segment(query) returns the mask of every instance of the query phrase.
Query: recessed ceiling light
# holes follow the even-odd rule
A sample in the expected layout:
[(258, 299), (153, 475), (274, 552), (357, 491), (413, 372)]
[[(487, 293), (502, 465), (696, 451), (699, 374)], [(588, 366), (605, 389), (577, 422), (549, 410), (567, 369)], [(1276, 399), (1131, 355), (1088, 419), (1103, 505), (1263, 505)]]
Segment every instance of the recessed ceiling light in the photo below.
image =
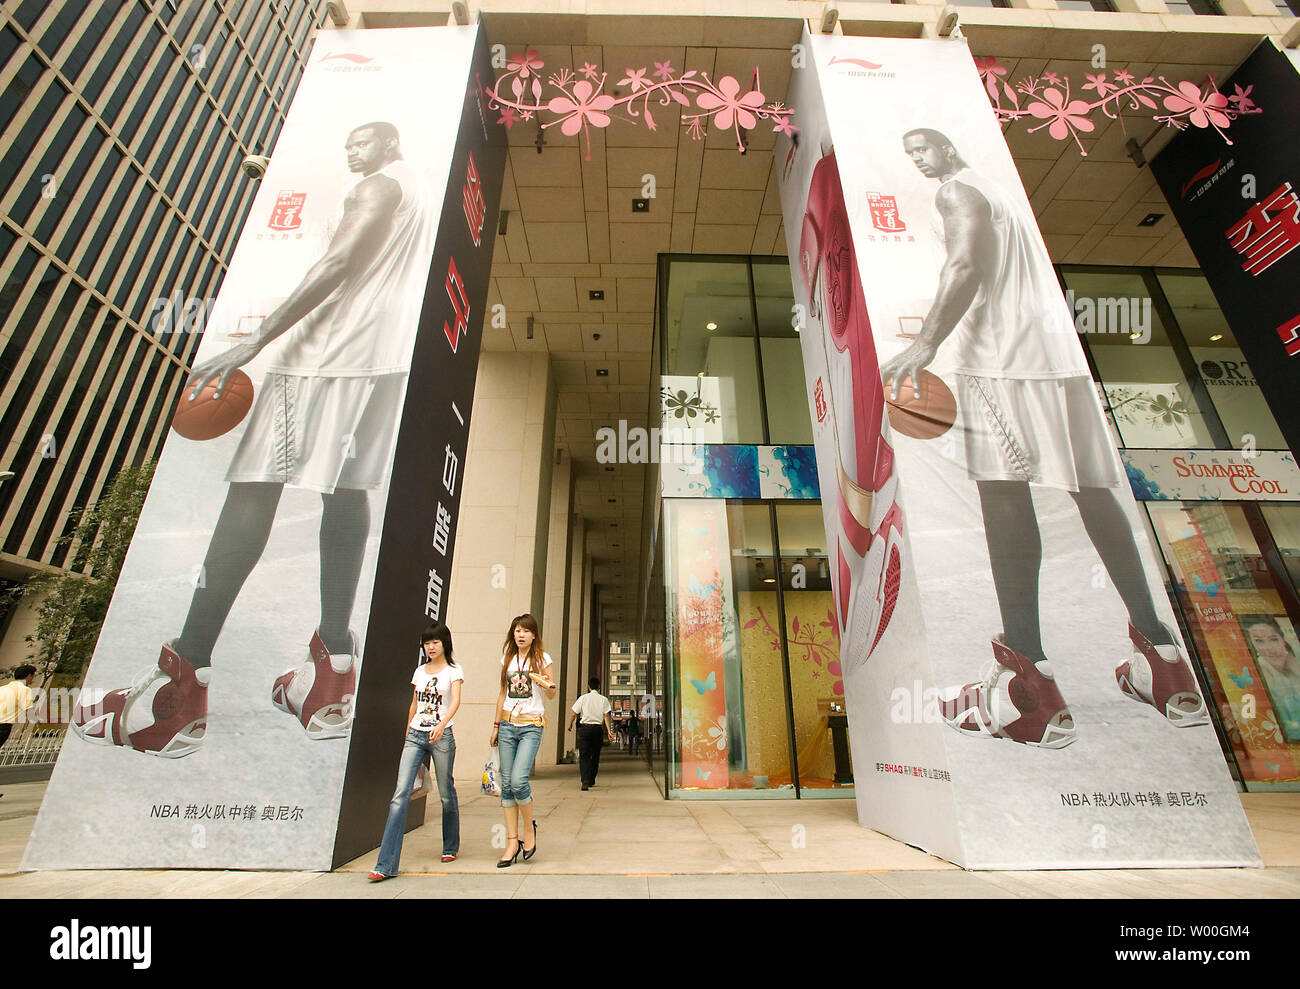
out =
[(1153, 212), (1147, 214), (1137, 225), (1141, 227), (1151, 227), (1157, 224), (1164, 217), (1164, 213), (1157, 213)]
[(605, 466), (604, 470), (608, 472), (612, 472), (616, 469), (612, 466)]
[(600, 289), (589, 290), (589, 301), (603, 301), (605, 297), (604, 290)]
[(1209, 339), (1212, 342), (1216, 342), (1224, 338), (1222, 333), (1212, 335)]
[(595, 375), (604, 377), (609, 375), (609, 368), (598, 368)]
[(716, 330), (718, 325), (716, 322), (711, 321), (706, 324), (706, 329), (710, 331)]
[(632, 212), (637, 213), (648, 213), (650, 208), (650, 201), (646, 198), (634, 198), (632, 201)]
[(1138, 332), (1130, 333), (1130, 340), (1137, 340), (1141, 338), (1142, 334)]

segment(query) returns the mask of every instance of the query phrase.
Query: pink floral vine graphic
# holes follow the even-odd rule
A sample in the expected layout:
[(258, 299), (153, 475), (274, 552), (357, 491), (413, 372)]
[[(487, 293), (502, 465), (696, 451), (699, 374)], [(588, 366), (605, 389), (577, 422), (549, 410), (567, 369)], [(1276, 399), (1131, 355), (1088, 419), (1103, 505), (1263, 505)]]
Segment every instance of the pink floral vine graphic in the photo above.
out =
[(1233, 95), (1220, 93), (1211, 75), (1203, 88), (1188, 80), (1172, 84), (1163, 76), (1149, 76), (1139, 80), (1125, 69), (1084, 74), (1088, 81), (1078, 88), (1077, 97), (1090, 90), (1096, 98), (1072, 98), (1070, 81), (1053, 72), (1028, 76), (1013, 84), (1005, 79), (1008, 70), (993, 57), (976, 57), (975, 64), (1000, 122), (1008, 122), (1030, 117), (1044, 122), (1028, 129), (1031, 133), (1046, 127), (1054, 140), (1074, 139), (1083, 157), (1087, 154), (1078, 135), (1096, 130), (1092, 114), (1099, 109), (1107, 118), (1124, 121), (1124, 110), (1143, 112), (1163, 109), (1168, 112), (1151, 114), (1152, 121), (1182, 130), (1189, 125), (1200, 129), (1213, 128), (1229, 146), (1233, 143), (1224, 132), (1238, 116), (1263, 112), (1249, 96), (1253, 87), (1236, 87)]
[[(576, 72), (566, 68), (550, 74), (543, 86), (541, 72), (545, 65), (534, 49), (508, 58), (505, 72), (486, 92), (489, 108), (500, 111), (497, 122), (509, 129), (517, 122), (538, 119), (543, 130), (558, 125), (566, 137), (582, 132), (586, 143), (586, 160), (590, 160), (590, 127), (607, 128), (615, 118), (611, 111), (624, 111), (620, 118), (635, 124), (639, 119), (653, 132), (657, 127), (651, 103), (668, 108), (675, 103), (683, 107), (682, 120), (693, 140), (705, 137), (711, 119), (714, 129), (734, 131), (741, 152), (746, 148), (744, 132), (756, 128), (760, 120), (772, 122), (774, 131), (790, 136), (798, 129), (790, 123), (795, 111), (779, 102), (766, 102), (755, 71), (752, 89), (742, 94), (740, 82), (733, 76), (723, 76), (715, 85), (706, 72), (691, 69), (678, 75), (670, 61), (655, 62), (652, 74), (646, 67), (628, 68), (616, 85), (631, 91), (620, 98), (604, 91), (610, 75), (589, 62)], [(544, 99), (546, 86), (555, 93)]]
[[(843, 695), (842, 667), (839, 661), (839, 628), (833, 612), (828, 610), (826, 620), (819, 622), (817, 627), (829, 630), (825, 637), (809, 621), (802, 624), (797, 616), (792, 619), (788, 643), (791, 659), (796, 658), (796, 650), (803, 649), (802, 655), (798, 656), (803, 662), (815, 664), (817, 668), (810, 671), (813, 679), (819, 679), (823, 668), (832, 678), (831, 692), (839, 697)], [(749, 630), (761, 622), (766, 630), (772, 650), (780, 652), (780, 637), (761, 607), (756, 609), (759, 617), (747, 621), (743, 627)]]

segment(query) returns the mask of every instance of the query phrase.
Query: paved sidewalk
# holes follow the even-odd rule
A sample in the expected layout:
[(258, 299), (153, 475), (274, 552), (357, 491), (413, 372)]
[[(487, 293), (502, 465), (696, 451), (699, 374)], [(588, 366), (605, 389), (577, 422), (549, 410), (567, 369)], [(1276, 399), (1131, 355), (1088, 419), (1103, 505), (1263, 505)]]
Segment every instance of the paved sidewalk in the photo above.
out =
[(374, 851), (328, 874), (309, 873), (161, 870), (18, 873), (17, 869), (44, 789), (43, 782), (0, 786), (0, 897), (109, 898), (121, 897), (258, 898), (493, 898), (944, 897), (1294, 898), (1300, 895), (1300, 793), (1246, 794), (1242, 799), (1267, 867), (1263, 870), (1123, 870), (967, 873), (918, 849), (857, 826), (853, 800), (802, 800), (664, 801), (640, 760), (606, 752), (595, 790), (581, 792), (574, 765), (539, 769), (535, 775), (535, 813), (539, 823), (538, 854), (532, 861), (497, 870), (504, 830), (497, 800), (480, 795), (477, 780), (459, 785), (462, 852), (456, 863), (442, 864), (437, 800), (429, 801), (429, 824), (406, 836), (399, 877), (376, 885), (364, 879), (374, 862)]

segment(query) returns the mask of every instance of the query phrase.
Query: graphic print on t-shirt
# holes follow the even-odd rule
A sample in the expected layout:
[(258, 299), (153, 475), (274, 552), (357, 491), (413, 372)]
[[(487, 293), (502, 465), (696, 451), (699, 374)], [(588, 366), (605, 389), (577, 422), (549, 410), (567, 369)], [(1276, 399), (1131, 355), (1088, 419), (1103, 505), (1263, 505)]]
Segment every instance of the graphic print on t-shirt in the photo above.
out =
[(438, 687), (438, 677), (432, 677), (425, 688), (416, 690), (417, 712), (411, 727), (421, 730), (432, 729), (440, 722), (440, 709), (442, 705), (442, 695)]
[(525, 670), (514, 670), (509, 673), (507, 679), (507, 698), (512, 699), (527, 699), (532, 697), (532, 682)]

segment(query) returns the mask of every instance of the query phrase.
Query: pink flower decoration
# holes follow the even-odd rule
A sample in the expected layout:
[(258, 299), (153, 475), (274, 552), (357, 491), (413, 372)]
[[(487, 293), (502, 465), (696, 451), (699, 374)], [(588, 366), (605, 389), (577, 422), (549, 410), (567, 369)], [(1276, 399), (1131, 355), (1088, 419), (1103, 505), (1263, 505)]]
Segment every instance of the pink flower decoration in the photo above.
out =
[(590, 82), (584, 80), (574, 84), (573, 91), (576, 101), (565, 96), (552, 98), (547, 107), (550, 112), (559, 115), (566, 115), (561, 127), (561, 132), (567, 136), (573, 136), (588, 123), (598, 127), (607, 127), (612, 119), (604, 111), (609, 110), (616, 102), (613, 96), (607, 94), (593, 95), (593, 88)]
[(991, 74), (1002, 75), (1007, 75), (1007, 68), (999, 65), (996, 57), (991, 56), (987, 57), (976, 57), (974, 60), (981, 78)]
[(1115, 77), (1118, 83), (1126, 86), (1130, 84), (1134, 81), (1134, 76), (1126, 70), (1117, 70), (1115, 73)]
[(654, 76), (663, 81), (667, 81), (671, 76), (674, 70), (669, 60), (662, 62), (655, 62), (655, 69)]
[(798, 129), (791, 124), (789, 117), (777, 117), (772, 131), (781, 133), (791, 138)]
[(1095, 126), (1086, 116), (1089, 110), (1089, 104), (1083, 101), (1073, 101), (1065, 106), (1063, 94), (1058, 90), (1050, 88), (1043, 93), (1042, 102), (1033, 103), (1029, 107), (1030, 114), (1039, 119), (1050, 119), (1049, 133), (1055, 140), (1063, 140), (1076, 129), (1086, 133), (1094, 130)]
[(1253, 83), (1244, 89), (1239, 85), (1234, 85), (1235, 92), (1233, 96), (1229, 97), (1229, 101), (1236, 105), (1237, 109), (1242, 112), (1247, 112), (1251, 110), (1255, 104), (1248, 96), (1253, 89)]
[(730, 129), (735, 121), (741, 128), (750, 129), (756, 126), (757, 119), (751, 110), (761, 107), (764, 101), (764, 95), (757, 90), (749, 92), (737, 98), (740, 84), (734, 77), (726, 76), (717, 84), (721, 97), (707, 91), (697, 98), (697, 105), (706, 110), (718, 110), (716, 121), (719, 128)]
[(518, 117), (513, 108), (506, 107), (501, 110), (501, 114), (497, 122), (506, 126), (508, 131), (518, 119)]
[(1089, 81), (1082, 86), (1083, 90), (1095, 90), (1099, 96), (1104, 98), (1108, 92), (1115, 88), (1111, 83), (1107, 81), (1105, 72), (1094, 75), (1085, 73), (1085, 76)]
[(1059, 76), (1054, 72), (1045, 72), (1042, 77), (1044, 82), (1053, 85), (1059, 85), (1060, 81)]
[(528, 50), (525, 54), (513, 56), (507, 63), (507, 70), (511, 72), (518, 72), (520, 78), (527, 78), (532, 74), (543, 67), (543, 63), (535, 50)]
[(595, 78), (598, 73), (597, 67), (591, 63), (584, 63), (581, 70), (582, 74), (588, 79), (591, 80)]
[(1163, 102), (1165, 108), (1173, 113), (1182, 113), (1190, 110), (1189, 120), (1197, 128), (1206, 128), (1212, 124), (1216, 127), (1228, 127), (1231, 119), (1222, 111), (1228, 107), (1228, 98), (1217, 91), (1202, 97), (1196, 84), (1189, 81), (1182, 81), (1177, 85), (1181, 95), (1166, 96)]
[(646, 68), (634, 69), (626, 68), (627, 76), (620, 81), (619, 85), (630, 85), (632, 91), (635, 92), (642, 88), (650, 85), (645, 78)]

